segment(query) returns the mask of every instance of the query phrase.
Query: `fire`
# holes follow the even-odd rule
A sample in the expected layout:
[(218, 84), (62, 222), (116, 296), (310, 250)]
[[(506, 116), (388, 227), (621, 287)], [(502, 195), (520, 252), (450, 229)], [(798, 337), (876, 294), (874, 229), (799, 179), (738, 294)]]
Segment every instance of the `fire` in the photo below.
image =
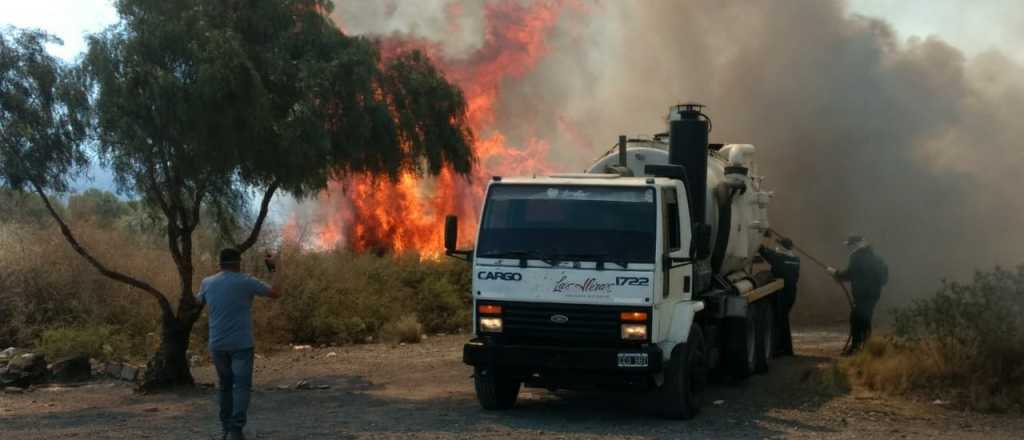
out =
[[(533, 138), (524, 145), (512, 146), (497, 128), (496, 106), (501, 99), (501, 82), (527, 75), (548, 52), (545, 38), (559, 18), (562, 3), (539, 2), (528, 5), (511, 1), (487, 4), (485, 12), (486, 25), (483, 45), (469, 56), (458, 59), (448, 59), (434, 42), (403, 38), (388, 38), (382, 41), (383, 54), (414, 48), (424, 51), (454, 83), (462, 89), (467, 101), (469, 123), (477, 137), (473, 147), (478, 163), (469, 176), (459, 176), (447, 168), (434, 178), (423, 178), (410, 171), (403, 171), (396, 181), (370, 174), (354, 174), (330, 185), (327, 193), (320, 197), (321, 224), (316, 239), (320, 248), (327, 248), (343, 244), (356, 251), (394, 252), (417, 252), (424, 258), (438, 258), (443, 251), (443, 225), (446, 214), (457, 214), (460, 218), (460, 242), (467, 245), (475, 234), (486, 183), (493, 175), (525, 175), (546, 173), (552, 171), (547, 159), (549, 144)], [(462, 12), (459, 6), (448, 7), (449, 18), (454, 18)]]

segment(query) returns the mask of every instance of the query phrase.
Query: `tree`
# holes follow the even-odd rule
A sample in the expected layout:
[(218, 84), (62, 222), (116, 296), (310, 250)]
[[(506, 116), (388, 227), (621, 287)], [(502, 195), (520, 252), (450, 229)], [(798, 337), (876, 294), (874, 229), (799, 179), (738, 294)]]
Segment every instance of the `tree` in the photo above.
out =
[[(80, 81), (82, 71), (89, 82), (82, 86), (91, 93), (98, 156), (111, 169), (120, 192), (131, 193), (166, 216), (166, 241), (179, 277), (177, 305), (173, 306), (169, 295), (136, 278), (108, 269), (79, 244), (55, 211), (51, 211), (71, 245), (101, 272), (150, 294), (161, 305), (161, 345), (148, 364), (143, 387), (149, 389), (193, 382), (186, 357), (191, 330), (203, 307), (194, 300), (193, 236), (206, 208), (218, 212), (220, 220), (231, 221), (250, 211), (250, 192), (261, 194), (256, 216), (245, 237), (232, 239), (243, 252), (255, 245), (274, 195), (281, 190), (302, 198), (324, 189), (329, 180), (357, 170), (395, 175), (404, 170), (436, 174), (444, 165), (466, 174), (474, 162), (470, 147), (472, 134), (466, 126), (464, 97), (422, 54), (413, 51), (384, 60), (373, 41), (344, 35), (327, 18), (332, 6), (328, 0), (121, 0), (116, 3), (121, 22), (88, 38), (89, 49), (79, 71), (53, 63), (57, 75)], [(46, 201), (46, 190), (61, 190), (69, 172), (86, 159), (71, 137), (56, 149), (72, 159), (46, 162), (25, 161), (32, 173), (8, 175), (43, 179), (36, 192)], [(46, 149), (26, 139), (23, 151)], [(61, 123), (77, 130), (78, 124)]]

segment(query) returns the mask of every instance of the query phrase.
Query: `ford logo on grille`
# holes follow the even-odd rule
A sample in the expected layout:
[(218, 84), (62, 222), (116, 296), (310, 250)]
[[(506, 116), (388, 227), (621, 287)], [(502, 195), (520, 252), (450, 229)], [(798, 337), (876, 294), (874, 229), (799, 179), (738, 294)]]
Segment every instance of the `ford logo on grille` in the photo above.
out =
[(554, 323), (559, 324), (563, 324), (567, 322), (569, 320), (567, 316), (559, 314), (555, 314), (550, 317), (550, 320)]

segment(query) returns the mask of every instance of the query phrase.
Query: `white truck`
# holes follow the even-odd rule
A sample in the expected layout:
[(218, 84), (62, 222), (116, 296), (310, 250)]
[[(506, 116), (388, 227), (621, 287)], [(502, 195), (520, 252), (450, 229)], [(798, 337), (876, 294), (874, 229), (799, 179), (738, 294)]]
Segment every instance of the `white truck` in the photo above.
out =
[(660, 394), (659, 408), (666, 417), (688, 419), (698, 412), (709, 374), (720, 372), (739, 378), (767, 369), (772, 356), (772, 301), (784, 282), (771, 276), (770, 267), (754, 257), (768, 227), (766, 209), (772, 194), (763, 190), (755, 166), (755, 147), (745, 144), (708, 144), (710, 120), (696, 103), (671, 108), (668, 131), (648, 139), (619, 139), (618, 148), (598, 160), (586, 173), (533, 177), (494, 177), (488, 186), (474, 250), (457, 250), (457, 217), (448, 216), (445, 227), (446, 253), (472, 261), (473, 337), (464, 347), (464, 362), (474, 367), (475, 392), (483, 409), (498, 410), (513, 408), (521, 386), (560, 388), (602, 387), (647, 390)]

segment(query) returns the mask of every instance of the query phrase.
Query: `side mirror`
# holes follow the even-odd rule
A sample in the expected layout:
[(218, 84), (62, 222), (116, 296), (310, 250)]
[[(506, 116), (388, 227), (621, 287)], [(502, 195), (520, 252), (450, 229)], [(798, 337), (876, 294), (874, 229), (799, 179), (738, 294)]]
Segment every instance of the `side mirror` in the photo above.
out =
[(444, 246), (447, 254), (453, 254), (456, 250), (458, 239), (458, 217), (454, 215), (448, 215), (445, 220), (444, 239)]
[(472, 259), (473, 250), (457, 250), (458, 240), (458, 217), (454, 215), (448, 215), (445, 219), (444, 239), (445, 255), (469, 261), (468, 260)]
[(690, 255), (693, 260), (700, 260), (708, 258), (711, 253), (710, 247), (711, 229), (710, 225), (703, 223), (693, 223), (691, 229), (692, 235)]

